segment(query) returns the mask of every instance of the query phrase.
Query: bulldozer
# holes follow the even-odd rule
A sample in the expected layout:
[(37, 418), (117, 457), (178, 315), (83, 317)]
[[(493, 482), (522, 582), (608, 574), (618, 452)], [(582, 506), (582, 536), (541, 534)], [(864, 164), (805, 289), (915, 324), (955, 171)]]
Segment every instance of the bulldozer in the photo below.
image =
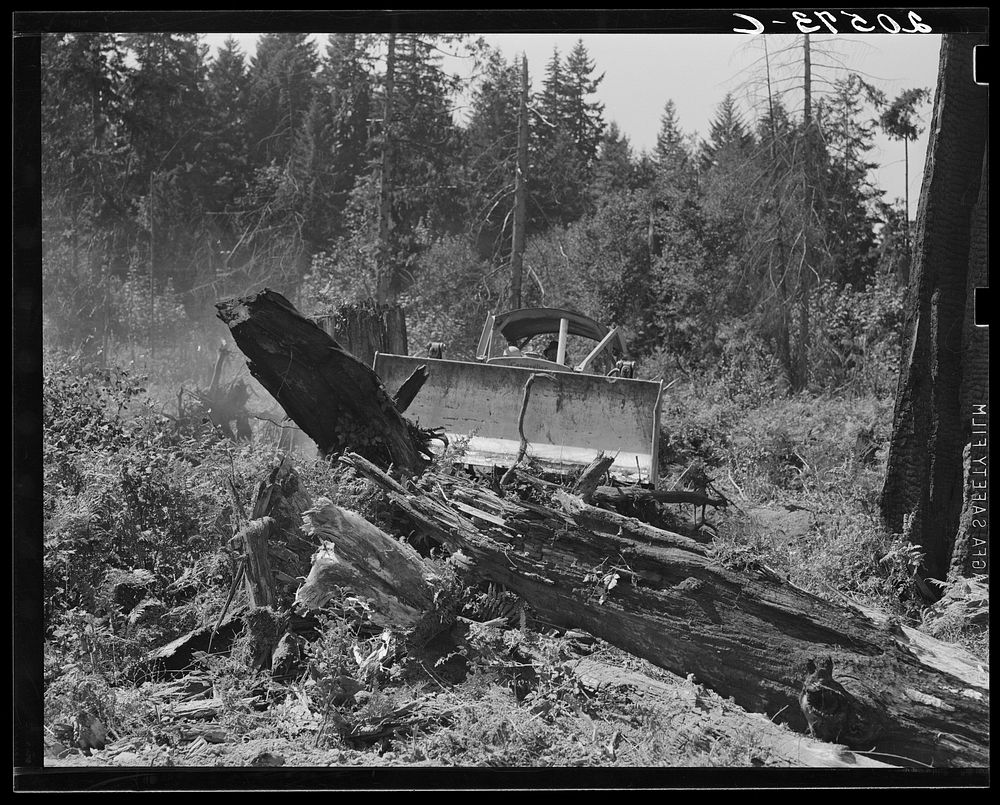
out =
[[(397, 389), (419, 367), (426, 366), (428, 378), (405, 412), (420, 427), (441, 428), (452, 443), (461, 439), (464, 450), (459, 461), (476, 467), (511, 466), (523, 455), (547, 473), (565, 474), (588, 464), (601, 452), (615, 457), (608, 472), (628, 483), (656, 485), (658, 474), (658, 443), (663, 381), (637, 379), (620, 331), (574, 311), (557, 308), (524, 308), (487, 316), (473, 361), (445, 359), (442, 344), (431, 342), (426, 358), (376, 352), (373, 368), (387, 389)], [(573, 363), (571, 352), (581, 359)]]

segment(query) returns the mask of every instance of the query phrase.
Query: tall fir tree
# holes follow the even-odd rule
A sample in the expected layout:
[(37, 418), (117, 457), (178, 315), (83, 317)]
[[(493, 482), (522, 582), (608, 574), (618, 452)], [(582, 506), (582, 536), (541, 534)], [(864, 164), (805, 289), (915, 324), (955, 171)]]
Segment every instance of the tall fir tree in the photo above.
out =
[(326, 55), (320, 75), (322, 89), (320, 94), (329, 105), (333, 149), (332, 180), (329, 188), (330, 234), (338, 237), (348, 231), (345, 213), (351, 190), (364, 169), (369, 158), (371, 119), (373, 112), (373, 80), (367, 64), (365, 36), (352, 33), (346, 34), (331, 34), (328, 39)]
[(41, 152), (43, 264), (42, 277), (46, 322), (50, 333), (65, 336), (67, 346), (95, 350), (114, 325), (115, 311), (111, 297), (112, 273), (123, 277), (127, 270), (128, 249), (133, 239), (128, 199), (121, 194), (130, 152), (124, 121), (123, 83), (127, 67), (121, 35), (110, 33), (43, 34), (41, 42)]
[(633, 189), (637, 186), (638, 176), (631, 146), (627, 137), (622, 134), (617, 124), (612, 120), (604, 133), (594, 168), (594, 177), (593, 186), (598, 202), (614, 194)]
[(209, 65), (206, 89), (208, 104), (210, 135), (205, 144), (211, 158), (205, 168), (212, 180), (212, 196), (209, 206), (216, 211), (226, 211), (244, 191), (249, 178), (249, 145), (247, 128), (248, 108), (247, 67), (245, 55), (236, 39), (228, 36)]
[(468, 189), (464, 196), (467, 204), (465, 213), (480, 256), (487, 259), (497, 259), (509, 251), (511, 231), (509, 217), (513, 197), (516, 156), (520, 75), (517, 65), (506, 61), (499, 51), (494, 50), (487, 57), (482, 76), (473, 93), (469, 119), (465, 129), (464, 144), (464, 160), (469, 167), (465, 179)]
[(529, 197), (529, 226), (534, 229), (566, 224), (577, 219), (592, 207), (593, 199), (591, 189), (594, 165), (604, 132), (603, 105), (592, 98), (604, 75), (593, 77), (595, 67), (581, 39), (564, 62), (556, 49), (547, 64), (543, 88), (534, 105), (535, 110), (530, 163), (533, 180)]
[(838, 284), (848, 283), (860, 287), (873, 278), (877, 263), (875, 231), (878, 205), (882, 192), (873, 186), (870, 177), (875, 164), (866, 157), (874, 146), (875, 124), (866, 113), (866, 102), (877, 98), (877, 90), (854, 73), (837, 79), (833, 92), (818, 105), (816, 118), (825, 144), (822, 184), (826, 203), (826, 248), (830, 250), (832, 268), (830, 278)]
[(130, 138), (137, 159), (130, 183), (134, 195), (143, 198), (142, 224), (147, 234), (149, 293), (163, 289), (169, 280), (178, 291), (188, 291), (195, 283), (199, 267), (194, 257), (210, 237), (204, 224), (206, 211), (204, 204), (210, 185), (202, 150), (209, 128), (205, 87), (207, 71), (207, 49), (195, 34), (127, 34), (125, 39), (133, 64), (125, 84)]
[(754, 139), (737, 107), (732, 93), (727, 93), (717, 107), (716, 114), (710, 125), (709, 138), (702, 141), (699, 151), (699, 162), (701, 170), (707, 170), (724, 158), (723, 151), (732, 151), (740, 155), (753, 145)]
[(680, 127), (675, 102), (671, 99), (667, 99), (661, 118), (653, 155), (658, 167), (661, 172), (673, 173), (682, 173), (688, 168), (691, 158), (684, 134)]
[(251, 153), (257, 167), (271, 163), (284, 164), (290, 154), (302, 121), (308, 112), (317, 86), (316, 74), (319, 66), (319, 58), (316, 44), (304, 33), (268, 33), (260, 37), (249, 69), (251, 106), (248, 124)]
[(594, 77), (595, 63), (590, 57), (582, 40), (578, 40), (567, 57), (565, 64), (565, 78), (562, 93), (564, 100), (564, 125), (579, 152), (585, 166), (589, 168), (597, 157), (605, 128), (603, 104), (593, 98), (604, 77), (604, 73)]

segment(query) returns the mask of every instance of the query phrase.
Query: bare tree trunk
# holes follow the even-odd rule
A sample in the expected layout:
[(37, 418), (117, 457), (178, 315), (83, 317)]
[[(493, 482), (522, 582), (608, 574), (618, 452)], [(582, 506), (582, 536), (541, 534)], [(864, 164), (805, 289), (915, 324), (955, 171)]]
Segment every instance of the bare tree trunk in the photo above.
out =
[(149, 261), (147, 313), (148, 320), (147, 325), (147, 338), (151, 356), (155, 357), (154, 329), (155, 281), (156, 238), (155, 227), (155, 218), (154, 173), (151, 171), (149, 179)]
[(511, 309), (519, 309), (522, 303), (521, 297), (523, 266), (523, 256), (525, 237), (526, 203), (526, 182), (528, 143), (527, 107), (528, 87), (528, 72), (526, 56), (522, 54), (520, 99), (518, 117), (517, 162), (515, 180), (513, 224), (511, 262), (511, 294), (510, 303)]
[(403, 419), (372, 369), (344, 350), (317, 325), (299, 314), (286, 298), (272, 291), (266, 290), (253, 296), (221, 302), (216, 305), (219, 318), (229, 326), (237, 345), (247, 357), (250, 371), (279, 403), (290, 418), (315, 442), (323, 455), (330, 455), (348, 448), (359, 452), (384, 467), (393, 464), (402, 473), (416, 474), (422, 470), (430, 456), (427, 446), (430, 436)]
[(383, 135), (381, 147), (381, 160), (378, 227), (379, 249), (376, 284), (376, 300), (382, 304), (392, 301), (394, 297), (394, 290), (391, 243), (392, 227), (391, 193), (393, 177), (393, 153), (392, 126), (395, 73), (395, 52), (396, 34), (389, 34), (387, 48), (385, 89), (383, 113)]
[[(984, 35), (945, 35), (942, 40), (939, 73), (926, 165), (913, 240), (911, 282), (899, 380), (885, 482), (881, 494), (881, 514), (886, 527), (903, 535), (926, 554), (922, 574), (940, 580), (951, 572), (968, 572), (973, 569), (971, 549), (985, 541), (985, 521), (969, 515), (975, 514), (972, 478), (984, 453), (973, 422), (980, 411), (988, 410), (988, 333), (974, 327), (971, 288), (985, 281), (987, 187), (985, 177), (988, 117), (988, 89), (970, 80), (974, 45), (986, 42)], [(961, 556), (952, 564), (955, 541), (961, 545)], [(977, 572), (985, 571), (984, 557), (977, 557)]]

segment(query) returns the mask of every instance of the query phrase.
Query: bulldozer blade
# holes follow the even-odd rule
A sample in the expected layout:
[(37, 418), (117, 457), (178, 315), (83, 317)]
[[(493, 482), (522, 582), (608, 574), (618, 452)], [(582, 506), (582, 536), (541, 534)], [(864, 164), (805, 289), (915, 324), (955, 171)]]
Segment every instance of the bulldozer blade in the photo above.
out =
[[(516, 461), (521, 445), (519, 419), (524, 405), (523, 435), (527, 442), (526, 456), (548, 471), (566, 472), (587, 464), (602, 451), (615, 457), (610, 472), (631, 483), (656, 483), (658, 443), (662, 382), (490, 364), (376, 353), (374, 369), (391, 395), (419, 366), (427, 366), (429, 377), (406, 411), (406, 417), (423, 428), (443, 428), (451, 441), (469, 439), (460, 462), (480, 466), (510, 466)], [(533, 374), (536, 379), (531, 383), (526, 406), (524, 402), (526, 383)]]

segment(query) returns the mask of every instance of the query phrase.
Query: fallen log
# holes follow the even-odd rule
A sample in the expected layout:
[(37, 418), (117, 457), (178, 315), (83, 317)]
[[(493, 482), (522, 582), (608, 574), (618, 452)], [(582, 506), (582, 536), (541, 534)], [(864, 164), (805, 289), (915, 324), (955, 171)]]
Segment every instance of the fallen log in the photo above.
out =
[(662, 490), (656, 489), (650, 490), (639, 487), (626, 487), (598, 486), (591, 495), (591, 500), (583, 499), (587, 502), (617, 506), (627, 503), (633, 504), (648, 502), (675, 504), (688, 504), (698, 506), (711, 506), (715, 508), (725, 507), (728, 503), (724, 499), (711, 497), (700, 492), (692, 490)]
[[(536, 504), (529, 508), (451, 475), (429, 474), (407, 490), (358, 455), (343, 460), (379, 485), (415, 526), (468, 559), (468, 572), (501, 584), (521, 595), (543, 621), (584, 630), (682, 677), (692, 672), (700, 682), (749, 711), (764, 713), (802, 733), (808, 726), (799, 701), (811, 659), (830, 656), (835, 681), (844, 688), (843, 718), (835, 737), (853, 749), (872, 750), (895, 763), (940, 766), (985, 766), (988, 762), (989, 691), (985, 674), (975, 672), (976, 661), (956, 647), (936, 642), (937, 651), (967, 671), (959, 675), (926, 662), (902, 629), (891, 623), (879, 623), (854, 608), (822, 599), (794, 586), (763, 565), (726, 568), (710, 556), (705, 547), (668, 533), (655, 540), (657, 529), (593, 531), (585, 524), (588, 509), (549, 512)], [(461, 496), (477, 499), (479, 510), (501, 513), (497, 522), (478, 520), (450, 503)]]
[(186, 675), (198, 664), (197, 654), (226, 653), (245, 627), (241, 617), (234, 617), (214, 626), (202, 626), (148, 653), (135, 669), (136, 681), (143, 682), (166, 677), (178, 677)]
[(350, 448), (383, 467), (393, 465), (402, 473), (417, 474), (425, 467), (431, 456), (428, 445), (433, 435), (416, 427), (402, 417), (374, 372), (344, 349), (316, 324), (303, 317), (288, 300), (276, 292), (267, 289), (255, 295), (217, 303), (218, 317), (229, 326), (237, 345), (247, 357), (250, 371), (279, 403), (287, 414), (317, 445), (321, 455), (330, 455)]
[[(744, 764), (774, 767), (811, 766), (834, 767), (886, 767), (890, 765), (808, 736), (800, 735), (760, 714), (749, 713), (693, 680), (671, 676), (658, 680), (586, 657), (568, 660), (560, 667), (576, 676), (585, 687), (595, 690), (625, 691), (635, 706), (657, 713), (669, 722), (670, 730), (663, 740), (683, 755), (694, 745), (718, 745), (745, 752)], [(330, 539), (315, 555), (313, 568), (299, 592), (299, 605), (320, 607), (335, 594), (347, 590), (357, 595), (369, 595), (373, 623), (412, 635), (440, 591), (440, 583), (426, 561), (409, 548), (357, 515), (320, 497), (315, 510), (305, 513), (311, 528)], [(480, 626), (458, 616), (448, 623), (439, 611), (436, 633), (451, 625), (451, 638), (459, 645), (468, 646), (469, 629)], [(538, 661), (543, 657), (524, 644), (527, 655)], [(419, 642), (422, 646), (435, 633), (427, 632)], [(407, 636), (405, 644), (411, 648), (415, 640)], [(356, 730), (344, 736), (361, 737)]]
[(357, 514), (334, 505), (329, 499), (319, 498), (314, 508), (304, 513), (307, 531), (321, 542), (308, 576), (296, 594), (295, 604), (308, 611), (321, 609), (340, 588), (352, 589), (371, 596), (375, 607), (374, 622), (379, 626), (393, 625), (403, 628), (414, 625), (433, 604), (432, 575), (424, 561), (413, 548), (393, 538)]
[(390, 536), (354, 512), (338, 507), (327, 498), (319, 498), (314, 508), (303, 514), (307, 532), (321, 542), (308, 576), (296, 594), (295, 603), (303, 611), (319, 610), (341, 590), (348, 589), (368, 598), (370, 617), (375, 625), (401, 631), (408, 646), (422, 646), (450, 625), (457, 614), (458, 600), (455, 582), (443, 578), (410, 546)]
[(778, 767), (888, 768), (893, 765), (858, 754), (840, 746), (798, 734), (758, 713), (750, 713), (694, 681), (673, 677), (667, 680), (657, 679), (588, 657), (565, 662), (564, 668), (575, 676), (584, 686), (593, 690), (625, 690), (638, 707), (657, 713), (669, 723), (670, 729), (663, 732), (661, 739), (682, 757), (694, 745), (730, 744), (741, 748), (746, 754), (740, 765)]

